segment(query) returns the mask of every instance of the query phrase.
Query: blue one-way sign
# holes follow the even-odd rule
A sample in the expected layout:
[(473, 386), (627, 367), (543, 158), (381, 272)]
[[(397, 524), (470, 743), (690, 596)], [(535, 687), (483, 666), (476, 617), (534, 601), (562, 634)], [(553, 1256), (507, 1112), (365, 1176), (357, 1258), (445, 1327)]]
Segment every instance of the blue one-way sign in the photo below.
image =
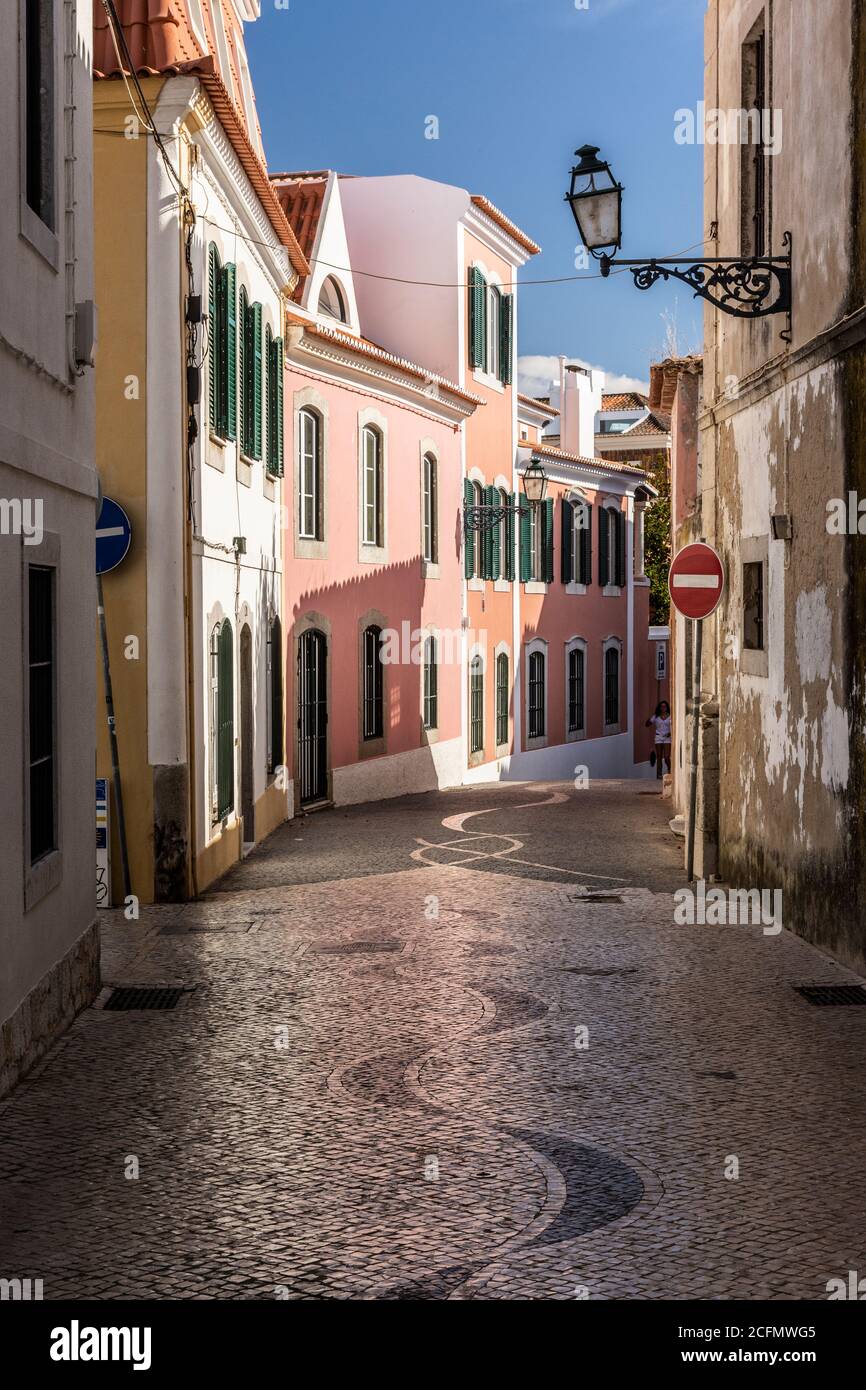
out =
[(100, 575), (111, 571), (123, 561), (130, 547), (132, 535), (130, 521), (124, 509), (116, 502), (107, 496), (103, 496), (101, 509), (97, 523), (96, 534), (96, 573)]

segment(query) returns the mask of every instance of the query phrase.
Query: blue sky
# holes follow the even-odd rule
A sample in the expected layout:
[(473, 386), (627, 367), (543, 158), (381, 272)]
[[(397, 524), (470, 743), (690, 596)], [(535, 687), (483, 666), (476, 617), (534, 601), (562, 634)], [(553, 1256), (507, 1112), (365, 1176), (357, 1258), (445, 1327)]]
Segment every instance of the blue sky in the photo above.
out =
[[(589, 0), (586, 10), (567, 0), (289, 0), (286, 10), (262, 0), (262, 17), (245, 30), (269, 168), (274, 170), (334, 168), (356, 174), (416, 173), (486, 194), (544, 248), (521, 272), (521, 280), (573, 275), (577, 234), (564, 194), (574, 150), (585, 142), (598, 144), (625, 187), (623, 256), (675, 255), (700, 242), (702, 232), (702, 149), (674, 143), (674, 111), (695, 105), (702, 95), (704, 0)], [(699, 344), (701, 315), (687, 287), (673, 283), (639, 293), (626, 273), (610, 280), (524, 287), (520, 296), (519, 342), (524, 385), (540, 391), (549, 359), (561, 354), (606, 369), (611, 386), (618, 376), (647, 381), (649, 362), (663, 353), (666, 337), (665, 311), (675, 323), (680, 351)], [(425, 139), (425, 119), (434, 114), (439, 120), (439, 140)]]

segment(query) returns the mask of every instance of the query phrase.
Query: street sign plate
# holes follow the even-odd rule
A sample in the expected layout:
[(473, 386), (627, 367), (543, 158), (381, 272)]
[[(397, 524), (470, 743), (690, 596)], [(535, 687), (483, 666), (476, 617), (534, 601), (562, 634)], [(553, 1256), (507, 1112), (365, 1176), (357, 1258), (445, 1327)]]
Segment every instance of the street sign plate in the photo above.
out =
[(111, 498), (104, 495), (96, 529), (96, 572), (99, 576), (116, 568), (123, 560), (128, 552), (132, 537), (130, 521), (124, 509)]
[(724, 568), (721, 559), (713, 547), (702, 542), (686, 545), (675, 557), (669, 569), (669, 593), (674, 607), (684, 616), (693, 619), (703, 619), (714, 611), (721, 598), (724, 586)]

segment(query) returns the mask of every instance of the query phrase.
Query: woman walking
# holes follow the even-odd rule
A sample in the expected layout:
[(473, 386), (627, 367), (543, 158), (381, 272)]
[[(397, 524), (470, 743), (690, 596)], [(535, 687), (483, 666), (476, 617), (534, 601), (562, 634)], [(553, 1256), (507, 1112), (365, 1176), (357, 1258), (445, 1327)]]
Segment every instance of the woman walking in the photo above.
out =
[(661, 779), (663, 775), (663, 763), (666, 763), (668, 772), (671, 770), (671, 713), (669, 703), (663, 700), (658, 703), (654, 714), (646, 722), (645, 727), (655, 726), (655, 743), (654, 758), (657, 778)]

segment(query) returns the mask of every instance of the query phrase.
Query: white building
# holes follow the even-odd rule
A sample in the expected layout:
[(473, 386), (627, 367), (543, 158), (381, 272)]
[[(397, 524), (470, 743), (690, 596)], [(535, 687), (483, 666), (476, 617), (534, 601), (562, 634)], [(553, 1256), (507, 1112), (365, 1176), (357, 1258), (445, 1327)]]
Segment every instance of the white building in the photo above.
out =
[[(99, 382), (97, 449), (107, 493), (128, 507), (141, 541), (120, 583), (106, 586), (106, 607), (118, 676), (115, 688), (133, 892), (142, 902), (182, 900), (205, 888), (286, 817), (291, 790), (283, 776), (282, 522), (283, 518), (283, 307), (301, 272), (309, 269), (267, 177), (241, 22), (257, 17), (258, 4), (231, 5), (213, 0), (177, 13), (174, 27), (155, 15), (141, 26), (137, 5), (127, 0), (119, 6), (121, 26), (160, 140), (125, 138), (131, 101), (106, 24), (97, 22), (98, 206), (97, 285), (111, 309), (111, 350)], [(124, 402), (123, 382), (136, 370), (139, 404)], [(140, 660), (124, 660), (125, 635), (139, 634)], [(115, 447), (119, 429), (125, 430), (125, 449)]]
[(94, 806), (95, 669), (93, 659), (96, 607), (94, 564), (96, 479), (93, 438), (92, 309), (91, 7), (66, 0), (37, 0), (9, 7), (0, 59), (0, 157), (5, 176), (0, 221), (3, 291), (0, 309), (0, 584), (4, 600), (0, 614), (3, 652), (0, 763), (4, 771), (0, 822), (0, 1095), (33, 1064), (76, 1012), (90, 1001), (98, 988)]

